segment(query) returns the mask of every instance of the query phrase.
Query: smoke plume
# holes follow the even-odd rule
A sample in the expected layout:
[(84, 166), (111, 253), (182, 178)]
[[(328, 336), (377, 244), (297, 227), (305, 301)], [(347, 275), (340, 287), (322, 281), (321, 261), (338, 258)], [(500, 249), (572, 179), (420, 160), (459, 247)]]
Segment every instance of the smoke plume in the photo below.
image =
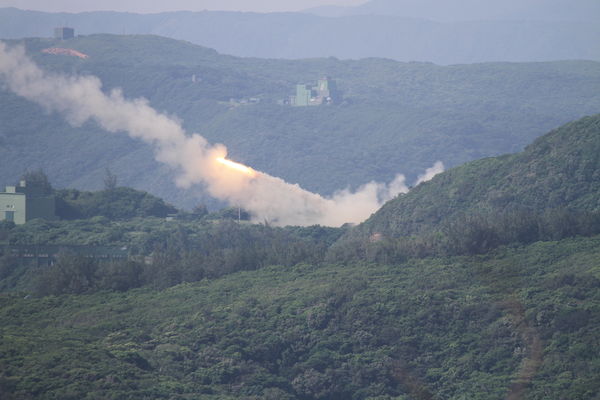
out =
[(433, 166), (427, 169), (423, 175), (420, 175), (415, 183), (415, 187), (416, 186), (423, 182), (426, 182), (430, 180), (435, 176), (443, 172), (444, 172), (445, 168), (443, 163), (441, 161), (437, 161)]
[[(330, 197), (323, 197), (267, 174), (249, 169), (245, 172), (222, 163), (227, 155), (227, 148), (221, 144), (209, 144), (206, 139), (197, 134), (188, 135), (176, 120), (151, 108), (145, 99), (126, 100), (119, 88), (104, 93), (99, 79), (92, 76), (68, 76), (48, 73), (39, 68), (26, 54), (23, 47), (9, 47), (0, 41), (0, 79), (14, 93), (40, 105), (50, 112), (57, 112), (63, 115), (71, 125), (79, 126), (91, 119), (109, 132), (122, 132), (151, 144), (154, 149), (156, 160), (168, 165), (177, 172), (177, 185), (184, 188), (201, 183), (212, 196), (248, 210), (256, 222), (267, 221), (275, 225), (314, 225), (339, 226), (347, 222), (357, 223), (366, 219), (384, 203), (397, 195), (408, 191), (404, 176), (399, 175), (388, 185), (372, 182), (363, 186), (356, 191), (343, 190)], [(435, 165), (419, 182), (439, 169)]]

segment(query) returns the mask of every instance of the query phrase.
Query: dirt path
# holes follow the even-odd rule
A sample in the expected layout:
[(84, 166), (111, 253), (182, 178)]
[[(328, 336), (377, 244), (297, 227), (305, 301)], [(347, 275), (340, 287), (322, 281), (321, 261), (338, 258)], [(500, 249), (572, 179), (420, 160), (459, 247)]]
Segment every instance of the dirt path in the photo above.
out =
[(505, 400), (519, 400), (524, 399), (527, 388), (535, 376), (543, 360), (543, 345), (539, 333), (531, 323), (525, 318), (525, 310), (522, 304), (515, 297), (511, 297), (501, 304), (512, 319), (518, 332), (521, 336), (526, 347), (526, 355), (522, 362), (517, 376), (510, 386)]

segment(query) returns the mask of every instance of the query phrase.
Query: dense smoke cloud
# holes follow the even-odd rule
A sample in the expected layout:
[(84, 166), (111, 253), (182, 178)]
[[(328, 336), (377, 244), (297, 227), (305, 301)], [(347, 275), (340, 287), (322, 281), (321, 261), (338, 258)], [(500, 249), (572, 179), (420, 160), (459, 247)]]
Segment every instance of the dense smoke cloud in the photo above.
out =
[[(99, 79), (91, 76), (68, 76), (46, 73), (30, 60), (22, 47), (10, 48), (0, 41), (0, 78), (11, 91), (40, 105), (50, 112), (60, 112), (71, 125), (78, 126), (89, 120), (93, 120), (106, 130), (112, 132), (124, 132), (153, 146), (157, 160), (168, 165), (177, 171), (177, 183), (181, 188), (196, 184), (203, 184), (212, 196), (248, 210), (256, 222), (267, 221), (276, 225), (314, 225), (339, 226), (347, 222), (357, 223), (366, 219), (385, 202), (408, 190), (403, 176), (399, 175), (388, 185), (372, 182), (365, 185), (354, 192), (347, 190), (341, 191), (328, 198), (304, 190), (300, 187), (258, 171), (245, 173), (217, 161), (227, 156), (226, 146), (219, 144), (211, 145), (199, 134), (188, 135), (176, 120), (154, 110), (145, 99), (126, 100), (119, 89), (104, 93)], [(426, 177), (440, 170), (439, 166), (426, 172)]]

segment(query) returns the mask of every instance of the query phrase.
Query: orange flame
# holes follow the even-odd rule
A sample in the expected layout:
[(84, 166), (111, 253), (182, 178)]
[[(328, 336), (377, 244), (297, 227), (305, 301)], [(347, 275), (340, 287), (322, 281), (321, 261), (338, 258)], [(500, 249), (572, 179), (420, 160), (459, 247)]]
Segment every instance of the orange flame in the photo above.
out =
[(216, 159), (216, 161), (232, 169), (236, 170), (252, 177), (256, 176), (256, 171), (251, 168), (240, 163), (235, 162), (221, 157), (220, 157)]

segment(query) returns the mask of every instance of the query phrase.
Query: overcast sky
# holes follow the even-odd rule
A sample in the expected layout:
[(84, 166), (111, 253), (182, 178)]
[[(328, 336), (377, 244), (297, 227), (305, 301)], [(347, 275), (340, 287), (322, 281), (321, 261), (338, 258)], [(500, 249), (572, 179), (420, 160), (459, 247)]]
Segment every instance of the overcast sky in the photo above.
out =
[(55, 12), (65, 11), (70, 12), (76, 12), (100, 10), (106, 10), (125, 11), (143, 13), (152, 13), (165, 11), (184, 10), (200, 11), (205, 9), (214, 10), (231, 10), (265, 12), (282, 11), (296, 11), (324, 5), (333, 5), (350, 6), (364, 3), (368, 0), (153, 0), (21, 0), (0, 0), (0, 7), (14, 7), (25, 9)]

